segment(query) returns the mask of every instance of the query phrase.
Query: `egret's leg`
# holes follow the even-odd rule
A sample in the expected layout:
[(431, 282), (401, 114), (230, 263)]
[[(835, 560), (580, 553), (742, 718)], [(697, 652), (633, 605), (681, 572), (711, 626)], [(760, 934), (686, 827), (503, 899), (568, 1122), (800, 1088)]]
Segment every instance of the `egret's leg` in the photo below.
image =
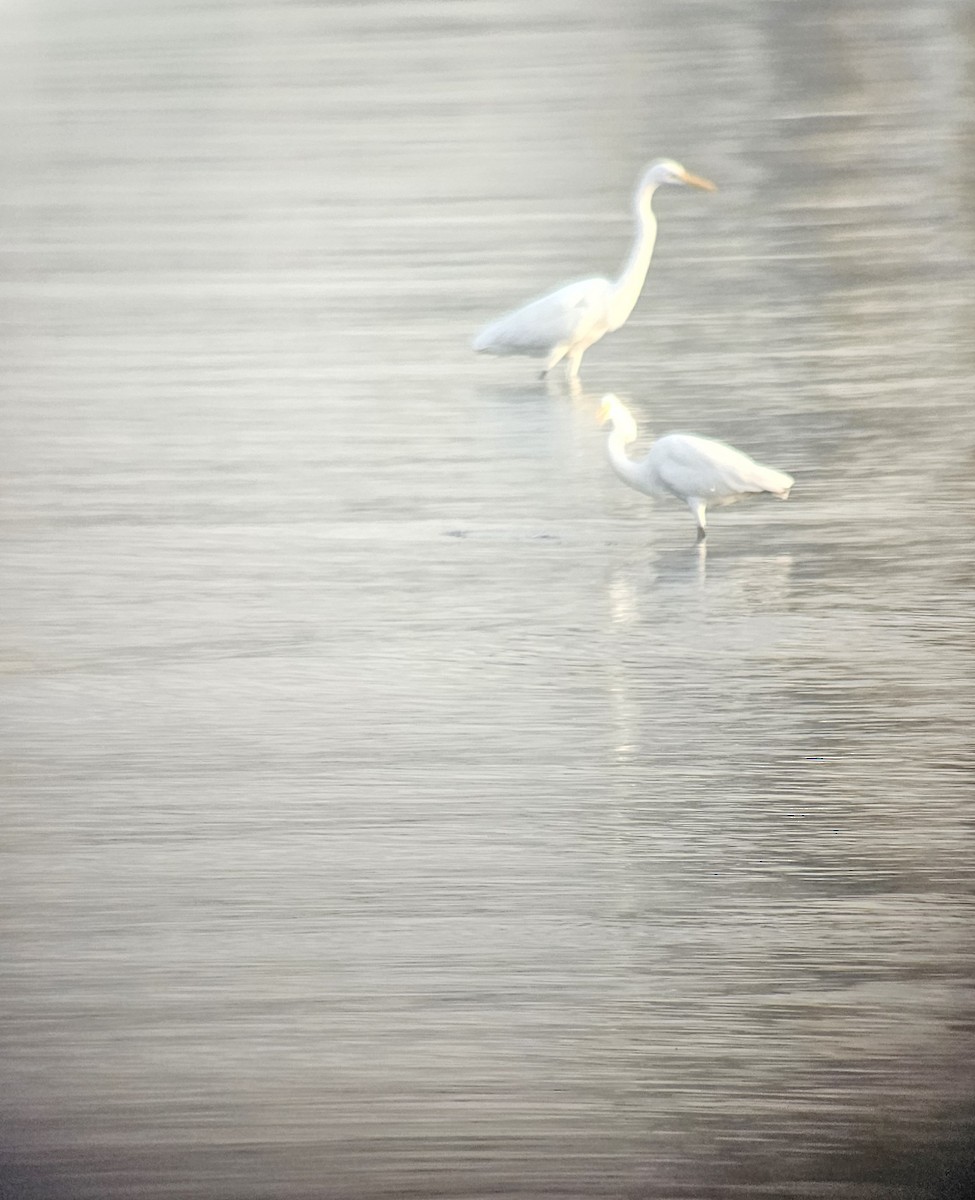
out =
[(569, 355), (567, 361), (566, 376), (569, 381), (577, 380), (583, 352), (582, 350)]
[(697, 526), (697, 541), (700, 542), (706, 538), (706, 504), (704, 500), (696, 497), (689, 497), (687, 503), (690, 510), (695, 519)]
[(547, 373), (562, 360), (566, 353), (566, 345), (560, 345), (553, 348), (548, 357), (539, 378), (544, 378)]

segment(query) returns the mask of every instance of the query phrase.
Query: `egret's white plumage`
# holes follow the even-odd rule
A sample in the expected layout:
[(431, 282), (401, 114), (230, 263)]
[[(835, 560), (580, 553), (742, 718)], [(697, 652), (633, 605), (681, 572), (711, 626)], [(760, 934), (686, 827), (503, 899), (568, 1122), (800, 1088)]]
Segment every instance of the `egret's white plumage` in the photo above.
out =
[(611, 464), (621, 479), (635, 489), (657, 498), (675, 497), (686, 503), (697, 523), (699, 540), (706, 536), (706, 509), (733, 503), (750, 494), (767, 493), (786, 500), (794, 482), (788, 474), (756, 462), (742, 452), (722, 442), (689, 434), (671, 433), (655, 441), (647, 455), (641, 460), (630, 459), (625, 448), (638, 437), (637, 425), (628, 409), (615, 395), (607, 394), (603, 399), (599, 414), (601, 424), (611, 420), (613, 426), (608, 441), (608, 452)]
[(666, 159), (655, 162), (643, 174), (636, 192), (637, 231), (631, 252), (619, 276), (614, 280), (598, 277), (571, 283), (499, 318), (481, 331), (472, 343), (474, 351), (496, 355), (524, 355), (546, 359), (542, 375), (566, 358), (569, 379), (576, 378), (584, 352), (607, 333), (620, 328), (630, 315), (641, 293), (654, 248), (657, 226), (651, 201), (657, 188), (664, 184), (689, 185), (714, 191), (714, 184), (689, 172), (680, 163)]

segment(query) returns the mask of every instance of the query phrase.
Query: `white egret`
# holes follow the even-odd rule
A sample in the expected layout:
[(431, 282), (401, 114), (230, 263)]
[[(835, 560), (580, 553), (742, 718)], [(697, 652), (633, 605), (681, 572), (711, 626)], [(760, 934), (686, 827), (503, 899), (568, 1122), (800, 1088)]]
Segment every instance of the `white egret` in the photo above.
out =
[(567, 377), (575, 380), (584, 352), (606, 334), (620, 328), (629, 317), (641, 293), (653, 252), (658, 227), (651, 203), (657, 187), (665, 184), (693, 186), (707, 190), (715, 190), (714, 184), (687, 171), (680, 163), (664, 158), (652, 164), (642, 176), (635, 197), (637, 228), (631, 252), (619, 276), (614, 280), (598, 277), (571, 283), (499, 318), (481, 331), (472, 344), (476, 352), (497, 355), (523, 355), (546, 359), (542, 376), (567, 357)]
[(788, 474), (756, 462), (740, 451), (719, 441), (683, 433), (668, 434), (654, 442), (648, 454), (641, 460), (632, 460), (624, 449), (638, 437), (636, 422), (624, 404), (612, 393), (603, 397), (599, 413), (600, 423), (613, 422), (608, 441), (609, 459), (618, 476), (633, 488), (654, 497), (674, 497), (686, 503), (696, 521), (699, 541), (706, 537), (706, 509), (733, 503), (750, 494), (769, 493), (783, 500), (787, 499), (794, 482)]

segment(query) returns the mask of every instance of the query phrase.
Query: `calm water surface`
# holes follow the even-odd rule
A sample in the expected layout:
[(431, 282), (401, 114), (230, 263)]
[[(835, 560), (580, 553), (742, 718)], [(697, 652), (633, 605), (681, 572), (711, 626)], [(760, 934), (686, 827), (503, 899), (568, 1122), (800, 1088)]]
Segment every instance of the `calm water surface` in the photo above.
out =
[[(975, 22), (961, 2), (554, 3), (58, 3), (6, 5), (0, 93), (7, 185), (2, 203), (4, 798), (0, 1119), (3, 1186), (27, 1198), (595, 1197), (960, 1197), (971, 1180), (973, 636), (973, 81)], [(715, 195), (670, 190), (659, 196), (660, 238), (646, 293), (628, 325), (587, 354), (578, 396), (525, 360), (475, 359), (467, 346), (483, 321), (553, 283), (617, 267), (630, 239), (629, 193), (643, 164), (667, 153), (720, 183)], [(716, 512), (705, 557), (685, 510), (651, 505), (611, 475), (594, 410), (605, 389), (626, 397), (648, 435), (678, 428), (724, 438), (797, 477), (793, 499)]]

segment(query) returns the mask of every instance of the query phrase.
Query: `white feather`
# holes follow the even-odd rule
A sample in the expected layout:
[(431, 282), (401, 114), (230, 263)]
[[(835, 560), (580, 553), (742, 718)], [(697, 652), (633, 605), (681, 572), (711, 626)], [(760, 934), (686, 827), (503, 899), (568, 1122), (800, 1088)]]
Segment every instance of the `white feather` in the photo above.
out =
[(794, 481), (788, 474), (756, 462), (744, 453), (720, 441), (682, 433), (672, 433), (656, 441), (643, 461), (652, 494), (660, 496), (670, 495), (685, 500), (692, 495), (706, 500), (709, 506), (718, 506), (734, 502), (748, 494), (767, 492), (783, 499), (787, 498)]
[(547, 357), (555, 348), (564, 344), (568, 346), (590, 338), (595, 341), (607, 331), (602, 327), (610, 284), (607, 279), (593, 278), (569, 284), (499, 318), (482, 330), (473, 343), (474, 351), (499, 355), (525, 355), (535, 357)]

